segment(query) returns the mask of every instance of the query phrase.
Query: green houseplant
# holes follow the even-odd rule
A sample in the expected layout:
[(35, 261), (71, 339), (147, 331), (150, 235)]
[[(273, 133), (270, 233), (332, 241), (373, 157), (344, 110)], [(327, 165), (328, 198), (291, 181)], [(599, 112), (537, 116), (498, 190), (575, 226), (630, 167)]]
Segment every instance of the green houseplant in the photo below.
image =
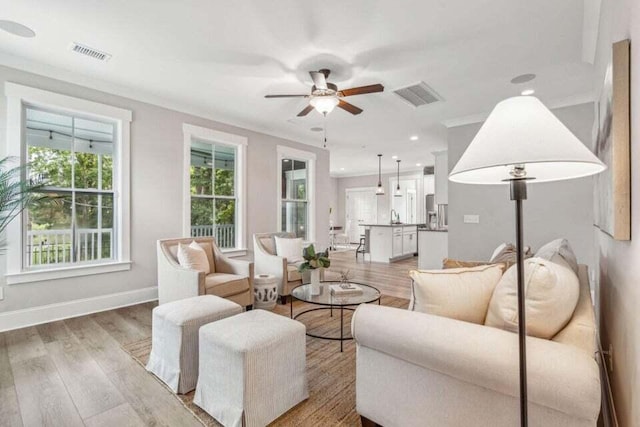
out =
[(314, 270), (320, 268), (328, 268), (330, 265), (330, 261), (329, 257), (328, 250), (321, 252), (316, 252), (313, 243), (307, 247), (303, 249), (303, 258), (306, 262), (301, 263), (297, 270), (301, 273), (308, 270)]
[[(42, 199), (42, 196), (36, 192), (42, 188), (43, 184), (40, 180), (23, 180), (23, 172), (27, 166), (23, 165), (14, 166), (10, 163), (16, 161), (8, 156), (0, 160), (0, 235), (3, 234), (8, 224), (26, 208), (30, 204), (35, 201)], [(4, 249), (4, 242), (0, 242), (0, 249)]]

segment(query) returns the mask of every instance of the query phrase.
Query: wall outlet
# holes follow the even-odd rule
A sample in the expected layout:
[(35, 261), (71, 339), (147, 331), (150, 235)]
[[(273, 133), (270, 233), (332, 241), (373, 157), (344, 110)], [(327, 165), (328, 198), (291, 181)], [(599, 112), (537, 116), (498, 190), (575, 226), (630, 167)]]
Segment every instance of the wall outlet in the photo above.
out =
[(480, 219), (479, 215), (464, 215), (463, 222), (464, 220), (464, 223), (474, 224), (478, 224), (480, 223)]

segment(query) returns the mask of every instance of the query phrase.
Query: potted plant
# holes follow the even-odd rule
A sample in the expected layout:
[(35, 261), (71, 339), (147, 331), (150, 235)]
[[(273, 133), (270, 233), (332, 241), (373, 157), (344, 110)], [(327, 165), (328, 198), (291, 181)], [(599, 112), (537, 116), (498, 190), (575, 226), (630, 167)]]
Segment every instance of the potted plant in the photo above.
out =
[(301, 263), (297, 270), (301, 273), (303, 273), (308, 270), (310, 271), (311, 279), (311, 284), (312, 294), (316, 295), (320, 293), (320, 269), (330, 267), (330, 262), (328, 250), (321, 252), (316, 252), (313, 243), (307, 247), (303, 249), (303, 258), (306, 262)]
[[(10, 164), (13, 159), (6, 157), (0, 160), (0, 235), (3, 233), (9, 223), (25, 209), (31, 203), (44, 198), (35, 192), (41, 189), (43, 185), (42, 180), (23, 180), (24, 165), (13, 166)], [(0, 250), (4, 249), (4, 242), (0, 242)]]

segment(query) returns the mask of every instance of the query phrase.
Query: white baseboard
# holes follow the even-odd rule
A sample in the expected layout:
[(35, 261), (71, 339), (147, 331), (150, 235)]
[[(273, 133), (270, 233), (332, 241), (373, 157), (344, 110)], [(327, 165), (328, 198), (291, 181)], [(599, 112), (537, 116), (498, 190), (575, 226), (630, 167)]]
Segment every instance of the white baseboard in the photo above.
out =
[(0, 332), (11, 330), (94, 313), (137, 304), (158, 299), (158, 288), (154, 286), (135, 290), (64, 302), (0, 313)]

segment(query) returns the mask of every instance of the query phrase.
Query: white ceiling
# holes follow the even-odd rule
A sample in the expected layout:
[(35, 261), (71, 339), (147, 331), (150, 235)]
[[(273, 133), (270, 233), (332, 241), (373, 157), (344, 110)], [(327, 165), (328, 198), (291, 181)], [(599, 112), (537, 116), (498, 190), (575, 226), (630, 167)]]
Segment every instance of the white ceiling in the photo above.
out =
[[(99, 1), (75, 0), (0, 0), (0, 19), (14, 20), (32, 28), (38, 36), (28, 40), (0, 32), (0, 62), (8, 65), (47, 64), (47, 70), (68, 70), (75, 80), (102, 89), (110, 85), (116, 93), (147, 100), (152, 99), (170, 107), (187, 110), (215, 119), (318, 146), (322, 145), (322, 133), (309, 131), (311, 127), (324, 125), (322, 116), (314, 111), (302, 119), (295, 116), (305, 105), (305, 99), (263, 99), (266, 93), (309, 93), (311, 84), (307, 71), (330, 67), (332, 73), (328, 80), (343, 88), (382, 82), (386, 92), (352, 97), (347, 100), (365, 110), (357, 117), (337, 109), (329, 115), (327, 124), (332, 176), (352, 175), (377, 172), (377, 152), (385, 154), (383, 168), (390, 172), (395, 170), (391, 155), (398, 155), (404, 167), (433, 163), (431, 152), (446, 148), (446, 124), (457, 123), (488, 113), (496, 102), (531, 86), (545, 103), (554, 105), (591, 101), (593, 66), (583, 60), (583, 0), (362, 0), (313, 2), (296, 0), (263, 1), (157, 0)], [(424, 80), (443, 97), (445, 102), (413, 109), (391, 91)], [(68, 47), (73, 40), (114, 55), (106, 64), (71, 52)], [(530, 84), (512, 86), (510, 79), (522, 73), (534, 73), (539, 76)], [(420, 136), (417, 142), (408, 141), (411, 134)]]

